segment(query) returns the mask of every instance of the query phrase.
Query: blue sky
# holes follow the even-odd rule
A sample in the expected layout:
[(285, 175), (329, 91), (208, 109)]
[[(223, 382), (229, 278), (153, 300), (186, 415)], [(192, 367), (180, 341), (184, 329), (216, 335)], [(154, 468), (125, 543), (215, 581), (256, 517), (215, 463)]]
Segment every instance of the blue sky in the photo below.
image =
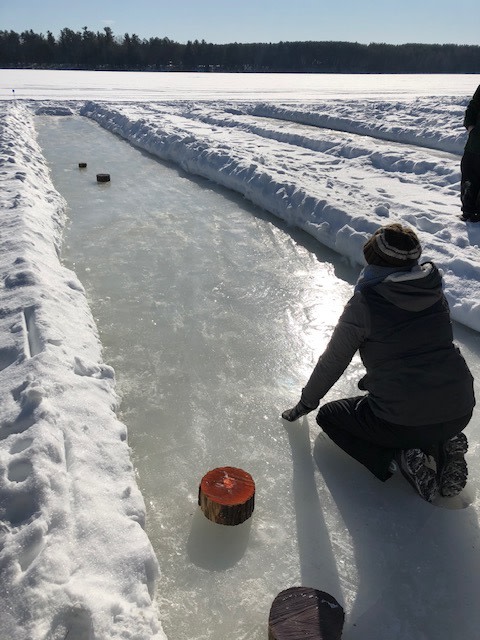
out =
[(338, 40), (364, 43), (379, 42), (398, 44), (409, 42), (437, 43), (480, 44), (480, 16), (478, 0), (355, 0), (331, 1), (312, 0), (175, 0), (27, 0), (0, 0), (0, 30), (11, 30), (19, 32), (30, 29), (38, 33), (50, 31), (57, 37), (62, 28), (68, 27), (76, 31), (86, 26), (93, 31), (99, 31), (109, 25), (117, 36), (136, 33), (140, 38), (167, 37), (178, 42), (197, 39), (215, 43), (240, 42), (272, 42), (300, 40)]

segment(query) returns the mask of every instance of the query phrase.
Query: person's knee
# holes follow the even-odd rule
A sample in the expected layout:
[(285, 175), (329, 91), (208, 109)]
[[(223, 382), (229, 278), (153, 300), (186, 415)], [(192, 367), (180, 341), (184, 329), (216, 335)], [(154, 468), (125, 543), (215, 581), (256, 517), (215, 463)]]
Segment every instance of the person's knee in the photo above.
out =
[(327, 422), (326, 418), (327, 412), (326, 410), (325, 412), (325, 408), (326, 404), (319, 409), (319, 410), (316, 416), (316, 421), (318, 425), (322, 428), (323, 428), (323, 424)]
[(319, 410), (316, 417), (317, 424), (327, 433), (329, 428), (339, 426), (346, 422), (350, 422), (355, 413), (355, 407), (359, 398), (344, 398), (344, 399), (333, 401), (322, 405)]
[(337, 400), (322, 405), (319, 409), (317, 416), (317, 423), (320, 420), (329, 421), (333, 418), (335, 419), (336, 416), (345, 412), (345, 408), (343, 405), (346, 400)]
[(335, 427), (335, 425), (338, 421), (337, 412), (335, 409), (334, 403), (329, 403), (322, 406), (319, 410), (316, 417), (316, 421), (319, 427), (329, 436), (331, 429)]

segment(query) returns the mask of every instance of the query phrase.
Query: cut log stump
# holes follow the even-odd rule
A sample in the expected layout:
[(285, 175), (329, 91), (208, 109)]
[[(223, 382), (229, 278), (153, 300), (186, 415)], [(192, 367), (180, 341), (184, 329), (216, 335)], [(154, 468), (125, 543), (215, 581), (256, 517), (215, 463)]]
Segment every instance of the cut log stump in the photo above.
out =
[(100, 173), (96, 175), (97, 181), (98, 182), (102, 182), (102, 183), (111, 181), (110, 180), (110, 174), (104, 173)]
[(268, 640), (336, 640), (341, 639), (344, 622), (344, 610), (334, 597), (325, 592), (306, 587), (293, 587), (280, 592), (273, 602), (270, 612), (268, 627)]
[(199, 488), (198, 502), (204, 515), (210, 520), (216, 523), (226, 525), (237, 525), (245, 521), (252, 515), (254, 508), (255, 484), (250, 474), (241, 469), (230, 467), (220, 467), (210, 471), (202, 478)]

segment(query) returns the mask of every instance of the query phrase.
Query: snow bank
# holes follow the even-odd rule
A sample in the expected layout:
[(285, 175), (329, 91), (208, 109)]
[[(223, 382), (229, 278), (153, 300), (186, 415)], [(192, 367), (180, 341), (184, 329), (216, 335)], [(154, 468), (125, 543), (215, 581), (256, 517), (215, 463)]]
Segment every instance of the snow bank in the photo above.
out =
[(324, 103), (315, 105), (301, 106), (293, 106), (289, 104), (278, 105), (266, 103), (255, 104), (247, 110), (253, 115), (274, 118), (368, 136), (374, 138), (430, 148), (458, 154), (462, 153), (465, 142), (465, 134), (462, 124), (466, 102), (444, 96), (440, 98), (418, 98), (412, 101), (350, 100), (336, 101), (334, 109), (328, 109)]
[(100, 343), (82, 285), (74, 273), (61, 266), (58, 256), (66, 204), (53, 187), (35, 136), (31, 113), (16, 103), (0, 105), (1, 118), (0, 155), (2, 194), (0, 201), (1, 210), (0, 353), (0, 538), (0, 601), (2, 638), (13, 640), (33, 640), (46, 638), (87, 637), (136, 640), (164, 638), (153, 602), (157, 562), (144, 529), (145, 507), (135, 480), (124, 426), (114, 415), (117, 402), (113, 369), (102, 362)]

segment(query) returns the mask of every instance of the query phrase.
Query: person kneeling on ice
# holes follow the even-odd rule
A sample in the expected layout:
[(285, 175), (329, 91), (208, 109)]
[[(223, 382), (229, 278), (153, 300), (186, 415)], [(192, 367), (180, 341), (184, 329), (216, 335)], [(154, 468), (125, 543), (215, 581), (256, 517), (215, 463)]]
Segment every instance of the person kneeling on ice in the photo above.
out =
[[(418, 265), (422, 246), (413, 230), (397, 223), (378, 228), (364, 246), (363, 251), (367, 265), (360, 274), (353, 296), (346, 305), (329, 342), (313, 371), (296, 406), (281, 413), (284, 420), (293, 421), (317, 408), (320, 401), (340, 377), (358, 349), (366, 372), (357, 386), (367, 394), (327, 403), (318, 412), (317, 423), (334, 442), (382, 481), (386, 481), (398, 467), (422, 498), (431, 502), (439, 491), (442, 496), (455, 496), (466, 486), (467, 468), (465, 459), (468, 443), (463, 431), (470, 421), (475, 403), (472, 375), (462, 355), (454, 343), (449, 309), (440, 273), (432, 261)], [(430, 455), (436, 462), (431, 464)]]

